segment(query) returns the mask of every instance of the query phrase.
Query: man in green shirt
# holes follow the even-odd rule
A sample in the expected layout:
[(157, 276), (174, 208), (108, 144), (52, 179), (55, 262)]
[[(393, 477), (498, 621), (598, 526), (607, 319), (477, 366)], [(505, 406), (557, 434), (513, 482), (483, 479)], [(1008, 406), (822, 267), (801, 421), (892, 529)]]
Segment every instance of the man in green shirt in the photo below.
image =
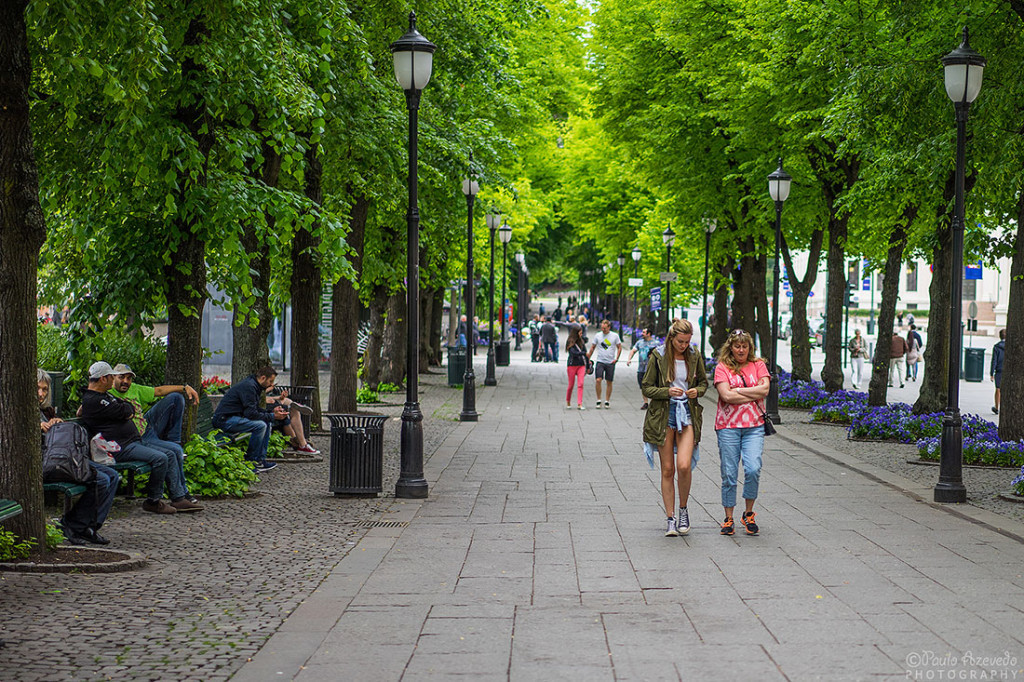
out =
[(136, 374), (123, 362), (112, 368), (115, 374), (113, 387), (109, 393), (133, 404), (137, 410), (132, 418), (145, 444), (165, 451), (182, 487), (186, 490), (187, 508), (177, 507), (179, 511), (198, 511), (202, 509), (188, 492), (183, 469), (184, 457), (182, 446), (182, 424), (186, 401), (198, 402), (198, 394), (190, 385), (167, 385), (152, 387), (133, 383)]

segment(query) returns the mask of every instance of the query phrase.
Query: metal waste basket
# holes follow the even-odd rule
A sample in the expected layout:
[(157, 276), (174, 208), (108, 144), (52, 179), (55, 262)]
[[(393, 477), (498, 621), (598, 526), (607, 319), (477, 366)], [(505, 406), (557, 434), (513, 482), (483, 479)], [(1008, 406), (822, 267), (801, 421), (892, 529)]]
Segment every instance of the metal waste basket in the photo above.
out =
[(510, 341), (506, 340), (502, 340), (495, 348), (495, 365), (505, 367), (510, 365)]
[[(281, 391), (287, 390), (291, 400), (302, 405), (312, 408), (313, 406), (312, 402), (314, 387), (305, 386), (276, 385), (274, 393), (279, 395)], [(311, 416), (306, 414), (302, 414), (301, 418), (304, 434), (307, 440), (311, 432)]]
[(329, 490), (337, 496), (375, 496), (382, 491), (383, 461), (383, 426), (389, 417), (382, 415), (326, 414), (331, 423), (330, 476)]
[(447, 355), (448, 363), (448, 386), (453, 387), (463, 384), (466, 367), (466, 346), (449, 346)]
[(966, 348), (964, 351), (964, 379), (969, 382), (982, 382), (984, 377), (984, 371), (985, 349), (981, 348)]

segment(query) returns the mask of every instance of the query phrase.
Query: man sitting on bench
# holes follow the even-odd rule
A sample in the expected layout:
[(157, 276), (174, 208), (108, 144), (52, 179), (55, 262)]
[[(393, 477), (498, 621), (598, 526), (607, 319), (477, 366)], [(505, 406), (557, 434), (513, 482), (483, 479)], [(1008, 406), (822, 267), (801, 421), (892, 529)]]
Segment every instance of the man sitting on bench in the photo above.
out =
[[(89, 388), (83, 393), (81, 419), (91, 438), (98, 432), (108, 441), (117, 442), (122, 449), (113, 456), (118, 462), (131, 461), (143, 461), (151, 467), (147, 489), (147, 500), (142, 504), (145, 511), (162, 514), (173, 514), (179, 511), (188, 512), (202, 510), (201, 506), (191, 501), (181, 483), (185, 477), (181, 471), (182, 463), (175, 451), (167, 448), (159, 442), (144, 442), (133, 419), (137, 409), (129, 402), (113, 396), (109, 392), (113, 385), (115, 374), (112, 367), (106, 362), (98, 362), (89, 367)], [(165, 482), (171, 498), (171, 504), (162, 499)]]
[(129, 402), (136, 408), (132, 419), (145, 444), (161, 449), (182, 463), (176, 469), (180, 474), (179, 485), (195, 509), (179, 509), (179, 511), (200, 511), (199, 503), (189, 492), (183, 469), (184, 456), (182, 440), (182, 423), (187, 398), (189, 402), (198, 402), (198, 393), (189, 385), (168, 385), (152, 387), (134, 383), (135, 374), (128, 365), (121, 363), (113, 368), (115, 375), (111, 394)]
[(275, 385), (277, 372), (272, 366), (265, 366), (252, 375), (233, 384), (221, 400), (212, 419), (212, 425), (216, 428), (229, 433), (250, 433), (246, 459), (252, 462), (257, 473), (268, 471), (276, 467), (276, 463), (267, 461), (268, 446), (273, 422), (288, 419), (288, 409), (278, 404), (272, 410), (262, 409), (259, 404), (261, 396)]

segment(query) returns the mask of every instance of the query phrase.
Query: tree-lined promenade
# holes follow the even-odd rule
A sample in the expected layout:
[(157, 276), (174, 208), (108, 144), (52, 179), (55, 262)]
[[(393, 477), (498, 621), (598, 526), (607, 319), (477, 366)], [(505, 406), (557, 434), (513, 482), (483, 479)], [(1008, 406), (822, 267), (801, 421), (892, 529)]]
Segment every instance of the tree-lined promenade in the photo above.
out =
[[(849, 260), (865, 260), (885, 278), (878, 334), (892, 332), (901, 262), (913, 254), (934, 263), (928, 333), (938, 340), (949, 336), (950, 278), (962, 276), (952, 250), (955, 127), (940, 62), (970, 25), (972, 46), (988, 58), (983, 91), (971, 108), (965, 260), (1013, 259), (1003, 400), (1010, 406), (1024, 396), (1024, 374), (1014, 363), (1024, 350), (1024, 228), (1021, 61), (1024, 56), (1024, 7), (1018, 2), (973, 1), (952, 6), (821, 4), (729, 0), (724, 3), (608, 0), (583, 7), (571, 0), (528, 3), (506, 0), (457, 9), (436, 1), (416, 4), (420, 29), (437, 47), (430, 84), (419, 105), (419, 306), (410, 312), (405, 304), (406, 112), (387, 46), (405, 30), (409, 6), (395, 1), (356, 6), (333, 0), (220, 3), (52, 3), (15, 0), (0, 7), (0, 497), (19, 500), (27, 512), (7, 523), (21, 538), (44, 536), (34, 391), (37, 303), (70, 305), (73, 380), (81, 380), (105, 326), (137, 331), (164, 316), (169, 323), (165, 383), (200, 384), (202, 352), (200, 316), (212, 284), (234, 311), (234, 380), (268, 362), (266, 341), (274, 310), (291, 303), (292, 384), (318, 386), (319, 324), (324, 290), (333, 298), (329, 411), (355, 412), (357, 384), (404, 383), (408, 320), (417, 315), (421, 370), (440, 356), (442, 305), (450, 281), (466, 273), (465, 203), (460, 184), (470, 171), (480, 180), (479, 204), (500, 212), (514, 229), (512, 246), (525, 254), (533, 286), (585, 284), (620, 296), (621, 272), (601, 267), (638, 248), (640, 278), (653, 287), (664, 269), (662, 233), (673, 230), (674, 303), (697, 301), (703, 286), (705, 224), (715, 221), (709, 252), (716, 346), (732, 325), (769, 340), (775, 213), (765, 180), (781, 156), (793, 179), (780, 245), (792, 291), (794, 378), (811, 379), (805, 301), (820, 275), (828, 276), (825, 389), (841, 388), (841, 314)], [(931, 342), (916, 412), (934, 412), (946, 405), (949, 346)], [(1024, 438), (1024, 412), (1008, 410), (999, 423), (1003, 440)], [(876, 359), (870, 402), (886, 403), (885, 347)], [(354, 325), (365, 306), (371, 331), (361, 367)], [(491, 237), (478, 214), (473, 247), (483, 255)], [(794, 271), (792, 253), (809, 252), (807, 271)], [(478, 311), (495, 292), (480, 286)]]

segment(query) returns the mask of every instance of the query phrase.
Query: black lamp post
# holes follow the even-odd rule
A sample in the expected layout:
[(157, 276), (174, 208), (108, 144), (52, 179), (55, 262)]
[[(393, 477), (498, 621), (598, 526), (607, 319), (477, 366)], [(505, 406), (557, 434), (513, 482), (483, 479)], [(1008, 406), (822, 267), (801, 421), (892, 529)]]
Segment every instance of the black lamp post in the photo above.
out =
[(666, 271), (669, 277), (666, 281), (666, 294), (664, 307), (665, 309), (665, 333), (667, 335), (671, 321), (671, 274), (672, 270), (671, 249), (676, 236), (673, 230), (669, 226), (662, 234), (663, 241), (666, 246)]
[(501, 213), (493, 209), (485, 218), (489, 229), (490, 243), (490, 272), (489, 285), (490, 313), (488, 320), (488, 350), (486, 366), (485, 386), (496, 386), (495, 369), (494, 330), (493, 326), (494, 314), (494, 251), (495, 233), (501, 221)]
[[(632, 342), (634, 346), (637, 339), (638, 313), (637, 286), (633, 285), (634, 301), (634, 308)], [(642, 256), (642, 253), (638, 246), (634, 248), (631, 253), (632, 258), (634, 261), (634, 279), (638, 279), (638, 272), (639, 262)]]
[(471, 351), (475, 346), (473, 327), (473, 322), (475, 314), (475, 293), (474, 289), (475, 269), (473, 251), (474, 242), (473, 231), (473, 210), (476, 196), (479, 190), (479, 185), (475, 178), (475, 174), (471, 171), (468, 177), (463, 180), (462, 188), (467, 200), (467, 273), (466, 278), (467, 282), (466, 307), (467, 326), (466, 333), (468, 341), (466, 351), (466, 364), (463, 387), (463, 407), (460, 417), (460, 421), (478, 421), (478, 415), (475, 405), (475, 374), (473, 364), (473, 356)]
[(514, 350), (518, 351), (521, 350), (521, 342), (522, 334), (525, 318), (523, 314), (524, 300), (524, 266), (525, 256), (521, 251), (515, 254), (515, 259), (518, 265), (517, 278), (517, 301), (515, 318), (517, 331), (516, 333)]
[(501, 317), (501, 341), (500, 341), (502, 353), (498, 363), (501, 366), (508, 366), (509, 362), (509, 343), (506, 337), (506, 316), (505, 312), (506, 300), (506, 288), (507, 276), (506, 272), (507, 264), (507, 250), (508, 244), (511, 238), (512, 230), (508, 225), (506, 220), (498, 230), (498, 235), (503, 247), (502, 280), (501, 307), (500, 315)]
[(705, 342), (707, 335), (707, 303), (708, 291), (710, 239), (717, 226), (717, 221), (714, 219), (706, 219), (705, 224), (706, 245), (705, 252), (705, 266), (703, 288), (703, 305), (701, 319), (701, 352), (702, 356), (706, 357), (705, 348)]
[(625, 255), (621, 253), (617, 258), (617, 263), (619, 267), (619, 279), (617, 311), (617, 315), (619, 323), (619, 331), (620, 337), (624, 336), (624, 327), (623, 322), (624, 318), (623, 311), (623, 267), (626, 261)]
[(769, 192), (776, 208), (775, 237), (775, 251), (773, 273), (772, 335), (771, 341), (770, 364), (770, 389), (766, 402), (766, 415), (776, 424), (781, 423), (778, 407), (778, 391), (777, 350), (779, 315), (779, 282), (781, 277), (779, 260), (780, 256), (781, 234), (781, 216), (784, 203), (789, 196), (792, 177), (783, 169), (781, 157), (778, 161), (778, 168), (768, 176)]
[(957, 132), (954, 217), (952, 223), (952, 255), (948, 370), (947, 405), (944, 417), (940, 446), (940, 476), (934, 491), (934, 501), (942, 503), (966, 503), (967, 494), (962, 479), (962, 420), (959, 407), (959, 385), (962, 345), (959, 328), (962, 315), (963, 250), (965, 208), (964, 201), (966, 129), (970, 104), (979, 94), (986, 60), (969, 46), (968, 29), (964, 27), (960, 46), (942, 58), (946, 92), (954, 103)]
[(423, 416), (418, 402), (419, 318), (419, 221), (417, 183), (418, 149), (418, 111), (421, 92), (430, 79), (432, 68), (432, 57), (436, 47), (415, 29), (416, 16), (412, 11), (409, 16), (410, 30), (391, 45), (395, 75), (406, 96), (409, 119), (408, 185), (409, 201), (407, 217), (407, 309), (408, 325), (406, 375), (407, 389), (400, 436), (401, 464), (400, 477), (396, 485), (396, 498), (425, 498), (428, 494), (428, 486), (423, 474)]

